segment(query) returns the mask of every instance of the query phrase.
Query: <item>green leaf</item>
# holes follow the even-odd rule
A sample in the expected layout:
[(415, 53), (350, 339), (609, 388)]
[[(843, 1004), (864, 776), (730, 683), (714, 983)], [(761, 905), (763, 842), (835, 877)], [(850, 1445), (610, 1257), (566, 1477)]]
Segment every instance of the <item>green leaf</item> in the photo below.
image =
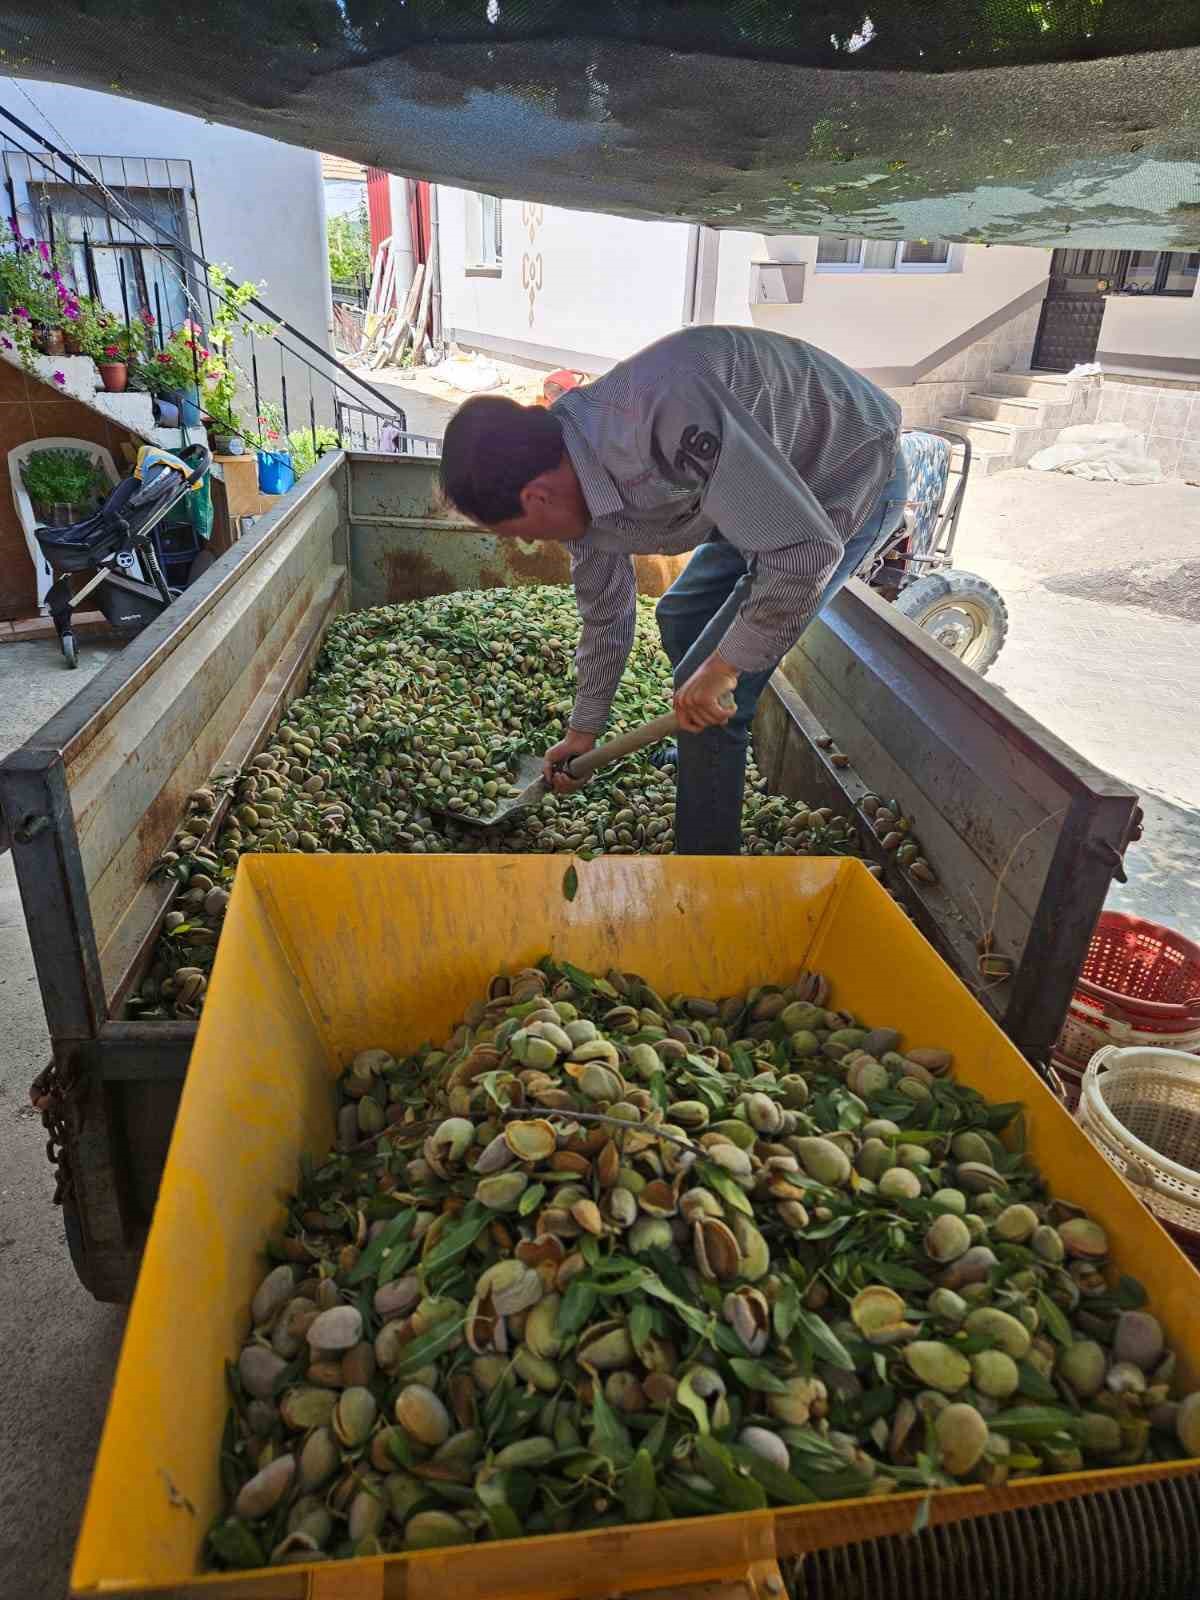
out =
[(1148, 1300), (1148, 1294), (1141, 1282), (1131, 1276), (1122, 1274), (1111, 1296), (1122, 1310), (1135, 1310), (1144, 1307)]
[(634, 1452), (628, 1431), (619, 1420), (604, 1396), (602, 1385), (598, 1382), (593, 1385), (592, 1429), (590, 1443), (592, 1449), (605, 1457), (617, 1466), (628, 1466), (633, 1458)]
[(253, 1532), (246, 1522), (238, 1518), (229, 1518), (210, 1529), (207, 1542), (215, 1556), (228, 1568), (252, 1568), (266, 1565), (267, 1557)]
[(578, 1333), (586, 1324), (596, 1306), (597, 1296), (595, 1289), (586, 1282), (576, 1278), (569, 1285), (558, 1310), (555, 1327), (563, 1336)]
[(589, 995), (597, 988), (597, 981), (585, 972), (564, 960), (561, 964), (561, 970), (564, 975), (574, 987)]
[(864, 1260), (862, 1264), (870, 1276), (870, 1281), (877, 1282), (893, 1289), (923, 1291), (929, 1288), (928, 1279), (913, 1269), (894, 1263), (871, 1260)]
[(852, 1220), (848, 1215), (834, 1218), (825, 1223), (804, 1229), (803, 1238), (805, 1242), (826, 1239), (834, 1236), (846, 1229)]
[(798, 1478), (743, 1446), (734, 1445), (729, 1448), (735, 1461), (746, 1468), (771, 1498), (785, 1504), (809, 1504), (818, 1501), (816, 1493)]
[(764, 1508), (767, 1503), (767, 1494), (761, 1482), (737, 1471), (728, 1448), (706, 1434), (695, 1440), (694, 1450), (702, 1473), (713, 1485), (723, 1504), (731, 1510), (750, 1511)]
[(628, 1332), (635, 1350), (640, 1350), (650, 1336), (653, 1330), (654, 1311), (646, 1301), (640, 1301), (633, 1307), (628, 1320)]
[(404, 1243), (415, 1222), (416, 1208), (408, 1208), (392, 1218), (366, 1247), (346, 1276), (344, 1282), (349, 1288), (376, 1276), (388, 1252)]
[(989, 1429), (1001, 1436), (1033, 1441), (1047, 1438), (1058, 1432), (1073, 1434), (1078, 1420), (1074, 1414), (1062, 1407), (1029, 1405), (1001, 1411), (988, 1419)]
[(387, 1428), (386, 1433), (387, 1443), (386, 1447), (399, 1468), (405, 1469), (411, 1466), (414, 1460), (408, 1439), (401, 1428)]
[(427, 1281), (443, 1270), (458, 1263), (465, 1256), (481, 1233), (488, 1227), (493, 1215), (487, 1208), (472, 1202), (461, 1218), (444, 1233), (422, 1263), (423, 1271)]
[(914, 1535), (919, 1534), (929, 1526), (932, 1501), (932, 1495), (926, 1495), (920, 1499), (910, 1532)]
[(404, 1347), (404, 1358), (394, 1375), (399, 1378), (407, 1377), (434, 1361), (453, 1346), (465, 1323), (465, 1317), (461, 1319), (450, 1318), (436, 1326), (427, 1333), (419, 1336)]
[(696, 1164), (696, 1171), (700, 1182), (710, 1189), (729, 1205), (749, 1216), (754, 1217), (753, 1206), (749, 1198), (729, 1172), (712, 1161), (700, 1160)]
[(799, 1291), (794, 1283), (788, 1279), (782, 1279), (780, 1285), (780, 1291), (772, 1309), (772, 1318), (775, 1335), (782, 1342), (786, 1343), (795, 1327), (801, 1307)]
[(539, 1183), (530, 1187), (522, 1194), (518, 1203), (518, 1215), (527, 1216), (539, 1207), (546, 1193), (545, 1185)]
[(562, 889), (563, 897), (569, 902), (573, 902), (578, 891), (579, 881), (577, 871), (573, 863), (567, 868), (562, 881)]
[(753, 1059), (743, 1047), (734, 1045), (729, 1052), (732, 1066), (735, 1072), (742, 1078), (752, 1078), (755, 1074)]
[(1037, 1294), (1037, 1309), (1048, 1333), (1057, 1343), (1065, 1348), (1074, 1344), (1074, 1334), (1065, 1313), (1045, 1292), (1039, 1290)]
[(1032, 1399), (1053, 1402), (1059, 1398), (1057, 1388), (1037, 1368), (1025, 1361), (1017, 1361), (1019, 1379), (1018, 1392)]
[(814, 1312), (801, 1308), (798, 1313), (796, 1331), (816, 1357), (848, 1372), (854, 1371), (853, 1359), (829, 1326)]
[[(695, 1332), (707, 1339), (711, 1333), (712, 1317), (673, 1292), (652, 1273), (648, 1273), (643, 1285), (645, 1292), (672, 1305), (682, 1320)], [(562, 1311), (560, 1307), (559, 1322), (561, 1326)]]
[(787, 1385), (765, 1363), (749, 1359), (735, 1357), (730, 1360), (730, 1366), (740, 1381), (750, 1388), (765, 1393), (787, 1393)]
[(652, 1521), (657, 1497), (657, 1484), (653, 1458), (649, 1450), (644, 1447), (638, 1450), (622, 1481), (622, 1499), (626, 1516), (632, 1522)]

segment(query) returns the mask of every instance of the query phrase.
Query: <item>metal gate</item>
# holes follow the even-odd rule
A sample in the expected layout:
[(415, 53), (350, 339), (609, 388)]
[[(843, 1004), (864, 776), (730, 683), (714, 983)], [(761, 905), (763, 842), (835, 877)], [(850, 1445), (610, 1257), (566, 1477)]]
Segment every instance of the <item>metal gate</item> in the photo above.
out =
[(1068, 371), (1076, 365), (1093, 361), (1098, 347), (1105, 306), (1105, 291), (1118, 267), (1121, 251), (1071, 249), (1053, 251), (1049, 285), (1043, 305), (1034, 356), (1034, 366), (1045, 369)]

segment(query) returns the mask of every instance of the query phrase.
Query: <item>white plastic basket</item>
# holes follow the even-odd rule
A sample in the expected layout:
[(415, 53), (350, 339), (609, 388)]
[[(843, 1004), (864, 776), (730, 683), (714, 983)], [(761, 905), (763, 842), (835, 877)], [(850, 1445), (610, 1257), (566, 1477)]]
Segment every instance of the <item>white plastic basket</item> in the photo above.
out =
[(1085, 1071), (1077, 1119), (1094, 1144), (1160, 1220), (1193, 1236), (1200, 1244), (1200, 1059), (1183, 1051), (1143, 1046), (1121, 1048), (1109, 1045), (1096, 1052)]

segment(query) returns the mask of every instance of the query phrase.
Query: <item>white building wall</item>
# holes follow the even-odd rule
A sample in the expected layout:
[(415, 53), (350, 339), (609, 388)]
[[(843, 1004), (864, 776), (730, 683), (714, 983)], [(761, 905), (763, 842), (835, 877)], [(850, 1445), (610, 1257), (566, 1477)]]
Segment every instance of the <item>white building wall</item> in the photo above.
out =
[(683, 324), (690, 229), (684, 224), (639, 221), (513, 200), (502, 201), (502, 261), (499, 268), (479, 268), (468, 256), (468, 206), (478, 204), (470, 192), (438, 186), (444, 331), (446, 338), (514, 360), (598, 372)]
[[(1099, 341), (1098, 358), (1107, 371), (1129, 371), (1145, 375), (1158, 372), (1168, 376), (1178, 376), (1187, 362), (1194, 379), (1200, 364), (1200, 294), (1200, 290), (1187, 297), (1134, 295), (1112, 295), (1106, 299)], [(1122, 359), (1130, 356), (1136, 359), (1131, 362)]]
[[(71, 86), (32, 81), (23, 85), (43, 116), (39, 117), (11, 85), (0, 88), (0, 101), (71, 154), (186, 159), (192, 164), (205, 253), (209, 260), (229, 266), (237, 279), (266, 280), (266, 303), (317, 343), (331, 349), (329, 277), (324, 224), (324, 199), (319, 154), (161, 107)], [(139, 180), (131, 167), (130, 184)]]
[[(953, 247), (950, 270), (939, 272), (845, 272), (818, 270), (816, 263), (818, 241), (815, 236), (770, 236), (741, 232), (721, 233), (713, 321), (752, 324), (808, 340), (862, 371), (878, 374), (885, 383), (896, 369), (910, 368), (1046, 281), (1051, 252), (1032, 248), (970, 245)], [(804, 263), (803, 299), (795, 305), (750, 305), (752, 263), (771, 260)]]

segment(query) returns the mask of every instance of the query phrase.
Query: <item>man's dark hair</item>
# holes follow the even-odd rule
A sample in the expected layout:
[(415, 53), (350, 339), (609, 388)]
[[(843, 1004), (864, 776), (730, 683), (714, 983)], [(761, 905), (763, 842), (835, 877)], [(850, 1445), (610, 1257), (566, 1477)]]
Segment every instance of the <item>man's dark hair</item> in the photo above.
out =
[(488, 527), (523, 515), (519, 492), (533, 479), (557, 467), (564, 456), (561, 423), (548, 409), (522, 405), (504, 396), (480, 395), (467, 400), (449, 421), (443, 438), (440, 476), (443, 493), (464, 515)]

